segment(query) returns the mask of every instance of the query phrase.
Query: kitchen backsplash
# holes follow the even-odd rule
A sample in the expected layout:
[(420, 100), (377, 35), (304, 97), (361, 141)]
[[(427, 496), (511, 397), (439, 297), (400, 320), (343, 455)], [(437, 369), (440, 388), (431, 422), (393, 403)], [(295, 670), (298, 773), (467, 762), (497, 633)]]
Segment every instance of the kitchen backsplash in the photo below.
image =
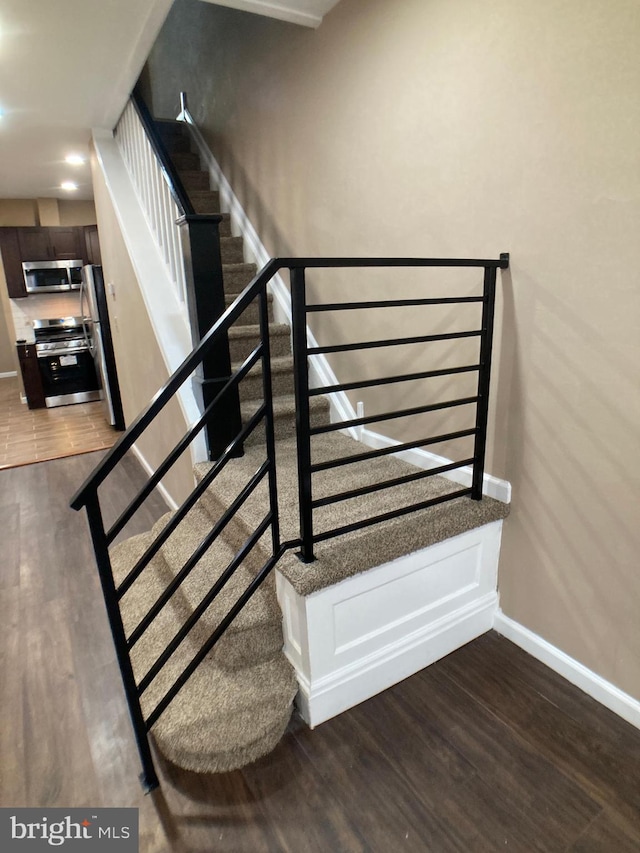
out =
[(16, 340), (24, 339), (29, 342), (34, 341), (33, 321), (37, 319), (47, 319), (67, 317), (80, 315), (79, 298), (79, 291), (67, 293), (33, 294), (21, 299), (10, 299), (11, 308)]

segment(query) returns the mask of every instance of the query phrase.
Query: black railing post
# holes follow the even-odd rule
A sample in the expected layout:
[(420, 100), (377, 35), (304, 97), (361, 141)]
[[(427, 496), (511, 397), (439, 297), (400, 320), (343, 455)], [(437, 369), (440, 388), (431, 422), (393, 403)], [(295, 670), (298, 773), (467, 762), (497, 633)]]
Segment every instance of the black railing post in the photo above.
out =
[(481, 336), (478, 381), (478, 399), (476, 413), (476, 429), (472, 486), (471, 498), (475, 500), (482, 500), (482, 493), (485, 462), (491, 366), (495, 304), (496, 276), (497, 271), (495, 266), (487, 266), (484, 270), (482, 322), (482, 332)]
[(278, 553), (280, 549), (280, 534), (276, 462), (275, 435), (271, 362), (269, 331), (269, 311), (266, 284), (259, 293), (259, 319), (262, 354), (263, 391), (265, 406), (265, 435), (267, 454), (267, 458), (269, 462), (269, 495), (271, 518), (270, 524), (272, 536), (272, 555)]
[(147, 793), (158, 787), (159, 783), (149, 743), (146, 724), (141, 707), (135, 678), (127, 646), (127, 641), (118, 603), (118, 599), (110, 561), (106, 536), (97, 494), (95, 490), (87, 498), (85, 506), (94, 550), (97, 567), (123, 685), (142, 767), (141, 782)]
[[(219, 236), (219, 226), (222, 216), (218, 214), (191, 214), (183, 216), (177, 221), (180, 231), (184, 261), (188, 311), (194, 347), (198, 344), (211, 327), (226, 310)], [(241, 429), (240, 404), (238, 390), (236, 386), (228, 391), (214, 408), (206, 427), (210, 459), (217, 459)], [(231, 362), (228, 337), (226, 329), (203, 358), (198, 381), (201, 386), (204, 408), (208, 405), (227, 382), (231, 374)]]
[(294, 387), (295, 393), (299, 507), (301, 547), (299, 557), (304, 562), (311, 562), (315, 559), (313, 551), (313, 535), (311, 453), (308, 362), (306, 322), (306, 284), (304, 267), (291, 267), (292, 327), (292, 344), (294, 364)]

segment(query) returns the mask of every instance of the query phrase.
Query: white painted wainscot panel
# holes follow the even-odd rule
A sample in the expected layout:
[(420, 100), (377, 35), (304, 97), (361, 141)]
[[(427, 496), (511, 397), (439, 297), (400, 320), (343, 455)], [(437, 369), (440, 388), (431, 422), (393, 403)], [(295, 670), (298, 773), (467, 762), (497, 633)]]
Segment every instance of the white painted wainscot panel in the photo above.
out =
[(497, 569), (503, 521), (497, 521), (361, 573), (306, 597), (300, 596), (280, 573), (276, 571), (277, 589), (284, 620), (285, 652), (295, 668), (300, 686), (297, 703), (301, 714), (312, 728), (402, 680), (491, 629), (498, 604)]

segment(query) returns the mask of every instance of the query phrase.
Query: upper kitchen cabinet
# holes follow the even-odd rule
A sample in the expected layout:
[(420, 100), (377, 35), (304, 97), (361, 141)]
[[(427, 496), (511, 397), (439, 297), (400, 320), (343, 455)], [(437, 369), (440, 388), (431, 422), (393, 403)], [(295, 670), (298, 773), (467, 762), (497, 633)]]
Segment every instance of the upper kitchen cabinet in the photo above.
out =
[(0, 227), (0, 247), (6, 280), (8, 293), (11, 298), (19, 298), (27, 295), (26, 290), (22, 267), (22, 260), (18, 238), (17, 228), (5, 227)]
[(88, 263), (102, 265), (100, 245), (99, 242), (97, 225), (83, 226), (85, 243), (85, 256)]
[(85, 251), (83, 229), (79, 227), (22, 227), (17, 229), (22, 261), (64, 260), (85, 259)]
[(99, 258), (99, 245), (97, 249), (97, 227), (95, 239), (90, 244), (86, 236), (86, 229), (96, 226), (50, 227), (4, 227), (0, 228), (0, 248), (6, 276), (8, 293), (11, 298), (21, 298), (27, 296), (21, 262), (30, 261), (65, 260), (81, 259), (83, 263), (98, 263), (94, 259), (97, 253)]

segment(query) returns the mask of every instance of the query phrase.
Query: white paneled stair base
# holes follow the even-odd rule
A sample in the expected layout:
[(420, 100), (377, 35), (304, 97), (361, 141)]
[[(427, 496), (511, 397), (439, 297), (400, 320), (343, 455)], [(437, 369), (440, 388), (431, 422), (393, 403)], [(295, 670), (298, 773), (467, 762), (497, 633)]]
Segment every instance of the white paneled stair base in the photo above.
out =
[(276, 572), (277, 589), (284, 620), (285, 652), (295, 668), (300, 686), (297, 706), (308, 725), (314, 727), (395, 684), (491, 629), (497, 608), (497, 568), (503, 521), (496, 521), (354, 576), (306, 597), (300, 596), (280, 573)]

